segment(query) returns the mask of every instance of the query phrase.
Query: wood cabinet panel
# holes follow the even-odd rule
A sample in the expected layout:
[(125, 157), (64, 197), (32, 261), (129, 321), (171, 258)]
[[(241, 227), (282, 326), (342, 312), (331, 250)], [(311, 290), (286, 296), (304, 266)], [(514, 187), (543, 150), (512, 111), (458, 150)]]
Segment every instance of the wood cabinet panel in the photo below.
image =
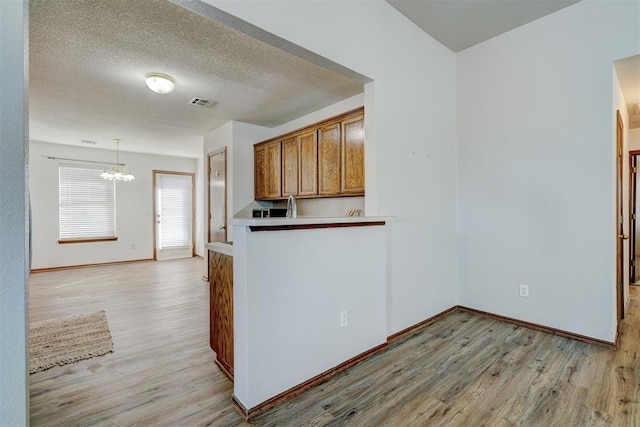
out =
[(216, 362), (227, 376), (233, 380), (234, 371), (233, 334), (233, 257), (209, 250), (210, 276), (210, 346), (216, 354)]
[(254, 148), (254, 195), (256, 200), (258, 200), (266, 198), (266, 179), (267, 175), (266, 164), (266, 149), (265, 145), (256, 145)]
[(299, 143), (297, 137), (292, 137), (282, 141), (282, 196), (287, 196), (292, 195), (297, 196), (299, 192)]
[(364, 115), (359, 115), (342, 122), (342, 169), (341, 192), (344, 194), (363, 194), (365, 189), (364, 170)]
[(273, 141), (273, 142), (266, 144), (266, 169), (267, 173), (266, 186), (266, 197), (271, 198), (277, 198), (281, 196), (281, 145), (280, 141)]
[(318, 136), (318, 195), (339, 195), (341, 188), (341, 126), (339, 122), (319, 128)]
[(302, 134), (297, 137), (299, 153), (299, 177), (298, 196), (312, 196), (318, 194), (318, 162), (317, 139), (317, 130), (313, 130)]

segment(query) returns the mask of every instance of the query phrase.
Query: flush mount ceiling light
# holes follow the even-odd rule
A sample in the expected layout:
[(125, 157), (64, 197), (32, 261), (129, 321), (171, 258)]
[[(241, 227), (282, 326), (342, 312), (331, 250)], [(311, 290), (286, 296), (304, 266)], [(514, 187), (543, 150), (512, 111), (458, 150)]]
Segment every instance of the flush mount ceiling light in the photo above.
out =
[(120, 139), (113, 139), (116, 143), (116, 163), (111, 166), (108, 170), (106, 170), (100, 175), (103, 179), (113, 181), (131, 181), (136, 179), (124, 165), (119, 163), (119, 147)]
[(154, 92), (158, 94), (167, 94), (173, 91), (175, 87), (174, 81), (170, 76), (158, 73), (149, 73), (146, 77), (146, 83), (149, 88)]

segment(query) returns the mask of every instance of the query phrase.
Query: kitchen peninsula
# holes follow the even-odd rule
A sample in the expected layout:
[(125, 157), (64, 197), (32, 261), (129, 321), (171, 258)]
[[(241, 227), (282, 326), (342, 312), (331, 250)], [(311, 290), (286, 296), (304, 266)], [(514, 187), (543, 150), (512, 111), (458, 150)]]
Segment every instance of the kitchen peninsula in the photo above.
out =
[(234, 384), (234, 402), (246, 416), (252, 416), (332, 373), (334, 368), (346, 366), (387, 347), (387, 238), (389, 217), (364, 217), (310, 218), (300, 217), (295, 219), (286, 218), (258, 219), (233, 219), (234, 244), (233, 248)]

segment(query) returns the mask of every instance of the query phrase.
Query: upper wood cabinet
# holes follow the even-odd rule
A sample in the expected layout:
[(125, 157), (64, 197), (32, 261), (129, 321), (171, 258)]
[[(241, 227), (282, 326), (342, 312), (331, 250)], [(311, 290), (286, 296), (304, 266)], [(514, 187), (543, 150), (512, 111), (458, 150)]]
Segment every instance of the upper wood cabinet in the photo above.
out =
[(254, 194), (256, 200), (266, 199), (266, 181), (267, 177), (266, 164), (267, 164), (266, 157), (266, 145), (254, 145)]
[(282, 141), (282, 196), (298, 195), (299, 191), (299, 143), (297, 137), (292, 137)]
[(308, 198), (321, 197), (364, 195), (364, 114), (361, 108), (284, 136), (254, 145), (255, 195), (256, 200), (284, 199), (290, 195)]
[(318, 132), (318, 179), (319, 195), (339, 195), (341, 188), (341, 124), (338, 122), (320, 128)]
[(314, 129), (310, 131), (304, 132), (297, 137), (299, 153), (299, 179), (298, 196), (314, 196), (318, 194), (318, 156), (317, 131)]
[(341, 122), (342, 140), (341, 139), (342, 157), (342, 183), (341, 192), (345, 194), (360, 194), (364, 193), (364, 115), (359, 115)]
[(266, 144), (266, 169), (267, 173), (266, 186), (266, 197), (271, 198), (277, 198), (281, 196), (282, 187), (281, 170), (281, 146), (280, 141), (273, 141), (273, 142)]
[(267, 143), (254, 146), (254, 192), (256, 200), (277, 198), (281, 197), (282, 186), (281, 173), (281, 146), (280, 141), (272, 141)]

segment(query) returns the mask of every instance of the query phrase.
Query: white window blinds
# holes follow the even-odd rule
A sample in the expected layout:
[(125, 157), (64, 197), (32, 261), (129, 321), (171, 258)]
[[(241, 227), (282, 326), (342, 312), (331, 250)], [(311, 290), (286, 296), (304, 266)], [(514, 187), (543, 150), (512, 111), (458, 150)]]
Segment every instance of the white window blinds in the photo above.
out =
[(101, 169), (83, 166), (59, 164), (59, 216), (60, 240), (67, 240), (101, 238), (115, 238), (115, 182), (100, 178)]
[(159, 236), (159, 249), (185, 248), (191, 247), (192, 241), (192, 176), (188, 175), (158, 174), (158, 201), (160, 216), (160, 226), (158, 230)]

